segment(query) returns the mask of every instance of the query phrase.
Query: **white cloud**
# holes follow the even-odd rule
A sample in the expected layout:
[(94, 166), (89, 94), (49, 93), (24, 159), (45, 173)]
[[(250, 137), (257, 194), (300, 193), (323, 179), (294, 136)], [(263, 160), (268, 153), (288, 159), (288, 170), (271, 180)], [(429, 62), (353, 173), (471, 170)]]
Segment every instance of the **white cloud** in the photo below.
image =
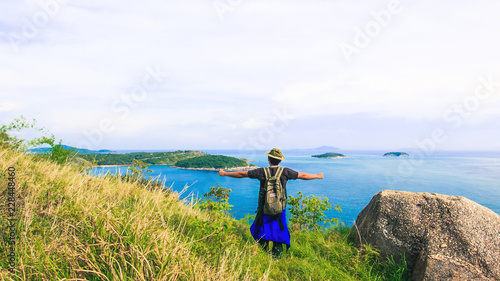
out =
[[(355, 3), (324, 1), (243, 1), (220, 21), (211, 1), (182, 2), (153, 0), (146, 5), (138, 1), (92, 0), (80, 3), (71, 1), (64, 5), (36, 35), (22, 44), (16, 55), (7, 36), (12, 32), (22, 32), (24, 18), (31, 19), (40, 9), (39, 1), (3, 1), (0, 5), (0, 112), (19, 115), (29, 113), (59, 133), (63, 139), (71, 139), (76, 132), (95, 127), (102, 118), (111, 118), (116, 125), (114, 140), (129, 142), (134, 134), (152, 134), (150, 130), (164, 130), (175, 136), (205, 136), (217, 132), (212, 138), (199, 140), (221, 144), (224, 139), (232, 143), (257, 129), (269, 126), (273, 109), (285, 105), (298, 121), (334, 114), (370, 113), (374, 116), (412, 120), (437, 120), (452, 104), (461, 102), (474, 91), (479, 76), (492, 73), (499, 77), (500, 41), (497, 30), (500, 20), (496, 14), (500, 4), (490, 0), (450, 3), (426, 1), (402, 1), (403, 12), (393, 17), (391, 23), (349, 64), (338, 47), (339, 42), (352, 40), (354, 29), (372, 20), (371, 11), (378, 11), (389, 2), (360, 1)], [(141, 81), (148, 66), (157, 66), (172, 74), (123, 120), (110, 109), (114, 101), (127, 94)], [(499, 100), (493, 97), (484, 103), (470, 120), (471, 124), (500, 119)], [(326, 125), (316, 123), (301, 125), (309, 127)], [(290, 138), (300, 139), (300, 135), (295, 133)], [(188, 130), (198, 130), (197, 134), (189, 134)], [(319, 137), (327, 139), (332, 136), (326, 134)]]
[[(331, 114), (351, 114), (367, 112), (377, 113), (386, 116), (405, 117), (415, 119), (433, 119), (440, 118), (447, 109), (457, 103), (463, 103), (464, 98), (474, 94), (475, 89), (480, 83), (479, 76), (456, 71), (452, 73), (433, 71), (404, 70), (399, 72), (387, 73), (365, 73), (353, 71), (322, 82), (294, 83), (275, 95), (273, 99), (300, 112), (302, 116)], [(498, 103), (493, 96), (482, 104), (481, 113), (491, 113), (491, 109), (500, 114), (499, 109), (492, 106)]]
[(0, 102), (0, 112), (6, 112), (15, 110), (20, 107), (19, 106), (18, 104), (10, 102)]
[(268, 122), (260, 121), (255, 120), (254, 118), (250, 118), (242, 123), (242, 127), (246, 129), (257, 129), (264, 128), (269, 126)]

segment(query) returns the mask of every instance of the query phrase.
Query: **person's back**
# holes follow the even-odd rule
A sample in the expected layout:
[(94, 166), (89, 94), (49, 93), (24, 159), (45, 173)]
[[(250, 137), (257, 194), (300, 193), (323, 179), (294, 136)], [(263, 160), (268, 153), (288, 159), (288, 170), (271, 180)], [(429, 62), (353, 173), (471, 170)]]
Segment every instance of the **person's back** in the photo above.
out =
[[(258, 168), (250, 171), (232, 172), (219, 171), (219, 176), (227, 176), (237, 178), (243, 178), (247, 177), (255, 179), (259, 179), (260, 183), (258, 206), (255, 220), (250, 229), (253, 237), (266, 251), (269, 246), (269, 242), (273, 240), (273, 246), (272, 253), (276, 256), (280, 256), (284, 249), (284, 244), (290, 246), (290, 236), (286, 221), (286, 208), (280, 213), (276, 215), (268, 215), (264, 213), (264, 206), (267, 193), (266, 180), (269, 176), (274, 177), (278, 171), (279, 164), (285, 159), (281, 151), (274, 147), (271, 151), (267, 152), (269, 164), (269, 168), (270, 175), (266, 175), (265, 168)], [(323, 179), (323, 173), (316, 174), (300, 173), (288, 168), (283, 168), (279, 179), (282, 187), (285, 193), (285, 198), (287, 198), (286, 186), (288, 180), (302, 179), (306, 180), (317, 179)]]

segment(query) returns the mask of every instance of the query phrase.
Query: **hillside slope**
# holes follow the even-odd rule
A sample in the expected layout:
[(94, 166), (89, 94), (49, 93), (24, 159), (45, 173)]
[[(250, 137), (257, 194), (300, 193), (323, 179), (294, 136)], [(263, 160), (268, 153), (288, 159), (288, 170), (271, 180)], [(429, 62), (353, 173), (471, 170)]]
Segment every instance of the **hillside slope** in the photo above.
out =
[[(4, 172), (10, 167), (15, 167), (15, 174), (17, 205), (15, 215), (17, 219), (16, 254), (18, 274), (21, 278), (13, 280), (56, 280), (66, 278), (84, 278), (88, 280), (150, 280), (203, 279), (210, 278), (236, 280), (249, 278), (245, 271), (246, 267), (235, 268), (230, 262), (238, 257), (247, 260), (248, 251), (234, 251), (232, 246), (221, 256), (221, 263), (225, 263), (224, 267), (214, 268), (204, 258), (193, 253), (195, 237), (183, 234), (187, 221), (207, 221), (207, 215), (181, 203), (175, 193), (171, 193), (160, 190), (149, 190), (134, 183), (123, 182), (117, 177), (96, 178), (89, 175), (82, 175), (82, 171), (69, 165), (63, 166), (43, 160), (34, 161), (32, 156), (0, 150), (0, 166)], [(7, 177), (3, 172), (0, 178), (2, 202), (6, 202)], [(6, 219), (3, 215), (0, 222), (3, 237), (7, 237), (6, 228)], [(6, 276), (6, 260), (1, 258), (2, 276)], [(3, 240), (0, 246), (1, 252), (7, 252), (7, 241)]]
[[(158, 280), (329, 280), (400, 280), (393, 277), (402, 273), (397, 265), (379, 261), (377, 252), (368, 246), (355, 248), (350, 237), (353, 232), (348, 229), (332, 230), (322, 232), (292, 231), (292, 248), (280, 259), (275, 259), (259, 248), (250, 235), (248, 223), (225, 216), (214, 216), (200, 211), (178, 200), (178, 195), (165, 189), (142, 185), (138, 182), (127, 182), (118, 176), (94, 177), (86, 174), (82, 168), (69, 165), (59, 165), (31, 155), (0, 149), (0, 201), (8, 202), (8, 167), (15, 167), (16, 229), (15, 241), (16, 275), (9, 274), (5, 254), (0, 259), (0, 277), (4, 280)], [(0, 216), (0, 253), (9, 253), (7, 216)]]

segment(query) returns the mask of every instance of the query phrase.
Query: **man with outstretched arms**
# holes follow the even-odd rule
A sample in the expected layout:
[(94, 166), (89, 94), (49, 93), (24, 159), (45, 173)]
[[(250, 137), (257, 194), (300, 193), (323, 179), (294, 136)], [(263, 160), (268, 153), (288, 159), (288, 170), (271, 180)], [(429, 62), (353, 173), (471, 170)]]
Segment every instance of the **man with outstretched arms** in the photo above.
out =
[[(288, 180), (303, 179), (301, 180), (323, 179), (323, 173), (316, 174), (300, 173), (288, 168), (279, 167), (279, 165), (285, 158), (280, 149), (274, 148), (265, 154), (268, 156), (269, 168), (258, 168), (253, 170), (247, 171), (227, 172), (221, 169), (218, 174), (221, 176), (227, 176), (235, 178), (246, 178), (259, 179), (260, 183), (260, 188), (257, 213), (255, 220), (250, 229), (253, 237), (265, 250), (269, 250), (269, 242), (273, 240), (272, 254), (276, 257), (280, 257), (283, 251), (285, 250), (284, 245), (290, 246), (290, 236), (286, 221), (286, 185)], [(278, 197), (282, 197), (283, 205), (274, 206), (269, 202)], [(270, 209), (277, 209), (278, 211), (270, 211)], [(279, 190), (283, 190), (283, 195)], [(279, 183), (277, 177), (279, 174)]]

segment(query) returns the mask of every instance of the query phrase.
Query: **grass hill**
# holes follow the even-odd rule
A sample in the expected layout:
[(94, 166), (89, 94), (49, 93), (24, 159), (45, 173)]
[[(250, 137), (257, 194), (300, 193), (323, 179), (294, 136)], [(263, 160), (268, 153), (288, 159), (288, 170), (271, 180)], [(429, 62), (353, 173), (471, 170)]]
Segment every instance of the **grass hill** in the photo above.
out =
[(234, 157), (219, 155), (205, 155), (191, 158), (179, 161), (175, 163), (175, 167), (191, 169), (228, 169), (242, 167), (246, 167), (255, 166), (249, 164), (245, 161)]
[[(0, 147), (0, 201), (6, 203), (10, 195), (8, 191), (9, 176), (7, 172), (10, 167), (16, 169), (14, 174), (16, 208), (14, 214), (16, 230), (14, 234), (15, 247), (10, 248), (7, 216), (0, 216), (0, 279), (5, 280), (275, 280), (400, 280), (404, 270), (393, 262), (381, 260), (375, 249), (367, 245), (354, 247), (355, 231), (345, 227), (323, 231), (291, 230), (292, 248), (280, 259), (275, 259), (259, 248), (250, 236), (248, 222), (244, 220), (238, 221), (227, 215), (215, 216), (199, 210), (196, 206), (179, 201), (175, 192), (139, 181), (127, 181), (117, 176), (96, 177), (86, 174), (83, 168), (70, 164), (61, 165), (34, 155), (28, 155)], [(15, 274), (9, 274), (6, 255), (14, 248), (16, 261)]]

